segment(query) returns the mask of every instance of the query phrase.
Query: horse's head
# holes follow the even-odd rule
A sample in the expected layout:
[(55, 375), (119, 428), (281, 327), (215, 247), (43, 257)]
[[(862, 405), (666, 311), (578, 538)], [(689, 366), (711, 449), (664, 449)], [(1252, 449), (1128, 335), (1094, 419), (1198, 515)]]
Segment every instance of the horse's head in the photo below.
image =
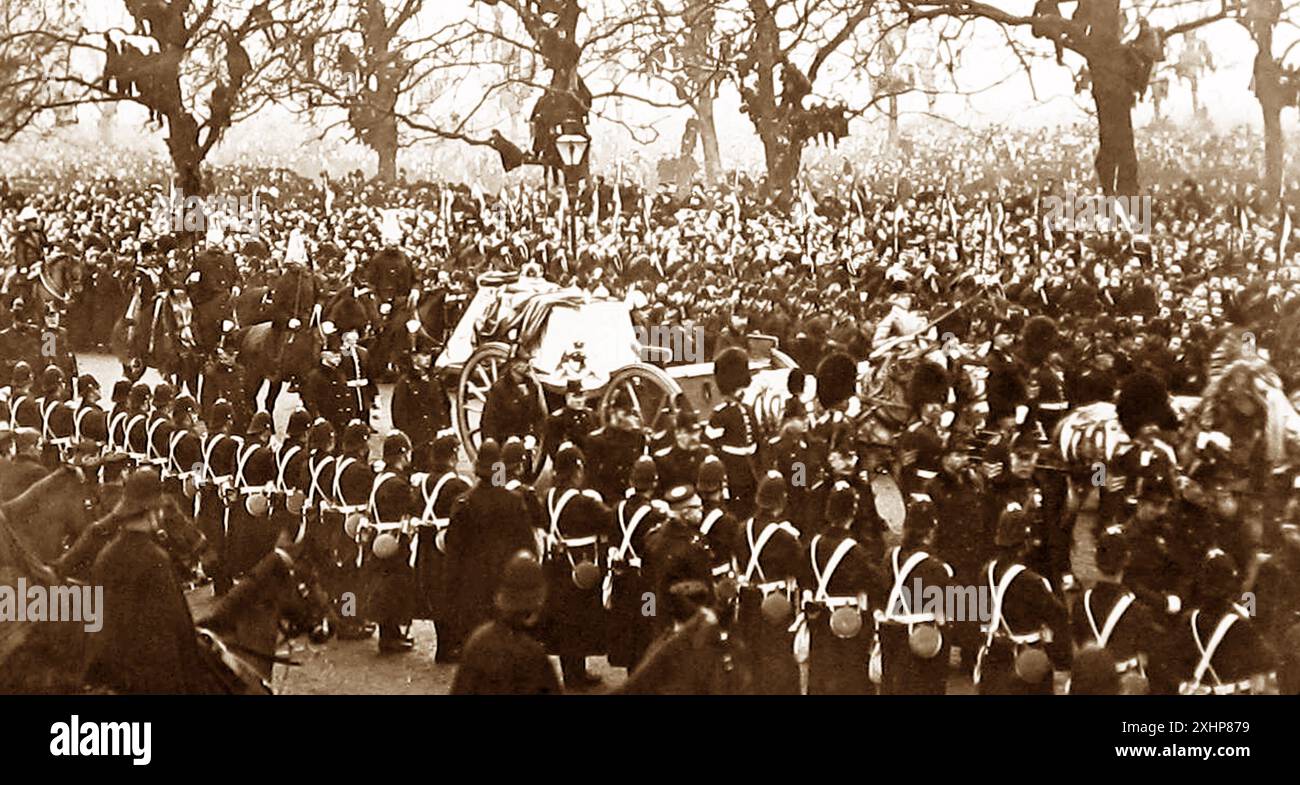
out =
[(282, 537), (278, 546), (256, 564), (231, 592), (197, 623), (229, 640), (234, 635), (245, 648), (270, 653), (280, 637), (290, 639), (306, 635), (315, 642), (322, 642), (330, 636), (335, 625), (329, 622), (333, 611), (327, 594), (321, 587), (311, 562), (302, 556), (303, 547)]

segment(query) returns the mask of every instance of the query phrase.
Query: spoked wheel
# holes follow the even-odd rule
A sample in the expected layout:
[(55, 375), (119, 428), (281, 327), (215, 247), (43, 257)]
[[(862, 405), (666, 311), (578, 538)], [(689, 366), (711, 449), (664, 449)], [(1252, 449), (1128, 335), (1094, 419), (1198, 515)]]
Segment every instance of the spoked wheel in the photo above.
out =
[[(510, 351), (507, 344), (499, 342), (489, 342), (479, 347), (466, 362), (460, 374), (457, 385), (457, 424), (459, 437), (471, 461), (475, 460), (482, 441), (481, 422), (490, 389), (508, 368)], [(544, 422), (538, 422), (536, 435), (538, 443), (532, 452), (533, 463), (528, 472), (529, 479), (535, 479), (545, 463)], [(546, 412), (544, 390), (538, 381), (530, 375), (529, 379), (535, 390), (539, 412)]]
[(630, 397), (633, 411), (651, 433), (672, 429), (675, 421), (677, 396), (683, 391), (675, 380), (658, 367), (645, 364), (634, 364), (621, 369), (612, 376), (601, 396), (598, 412), (601, 425), (609, 425), (611, 403), (618, 392), (624, 390)]

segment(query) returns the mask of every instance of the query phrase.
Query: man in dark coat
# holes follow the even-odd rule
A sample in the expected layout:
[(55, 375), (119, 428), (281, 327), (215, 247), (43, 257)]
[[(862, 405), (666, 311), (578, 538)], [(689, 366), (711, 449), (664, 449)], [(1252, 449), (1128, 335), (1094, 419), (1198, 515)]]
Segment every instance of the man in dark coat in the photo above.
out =
[(439, 641), (439, 647), (446, 645), (452, 654), (460, 648), (468, 633), (491, 616), (497, 581), (507, 560), (519, 550), (534, 550), (536, 543), (522, 499), (506, 487), (500, 446), (489, 438), (480, 447), (475, 466), (478, 483), (457, 502), (452, 511), (445, 540), (447, 556), (445, 575), (446, 596), (451, 600), (447, 622), (447, 641)]
[(391, 404), (391, 416), (394, 427), (404, 432), (410, 439), (413, 449), (418, 452), (434, 441), (438, 432), (451, 424), (450, 402), (441, 384), (430, 372), (433, 355), (432, 339), (422, 334), (411, 336), (414, 343), (412, 351), (400, 364), (400, 376), (394, 389)]
[(496, 618), (479, 626), (466, 643), (462, 661), (456, 672), (450, 692), (454, 695), (560, 694), (562, 689), (544, 648), (533, 636), (531, 630), (536, 625), (545, 604), (546, 584), (542, 569), (530, 552), (522, 551), (512, 556), (506, 564), (493, 599)]
[(201, 685), (199, 677), (204, 668), (190, 611), (168, 554), (155, 540), (163, 497), (157, 472), (142, 468), (128, 478), (124, 495), (114, 515), (122, 521), (121, 530), (96, 559), (91, 575), (91, 584), (103, 587), (104, 626), (98, 634), (89, 637), (86, 678), (90, 684), (129, 694), (171, 694), (195, 692)]

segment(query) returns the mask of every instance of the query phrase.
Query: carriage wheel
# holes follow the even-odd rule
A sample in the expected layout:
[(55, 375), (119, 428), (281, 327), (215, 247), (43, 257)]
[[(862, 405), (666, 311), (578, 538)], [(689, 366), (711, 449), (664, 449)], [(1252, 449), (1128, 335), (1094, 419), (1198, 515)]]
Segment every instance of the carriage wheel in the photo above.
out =
[[(471, 462), (476, 459), (479, 446), (483, 440), (481, 429), (481, 420), (489, 390), (505, 371), (509, 361), (510, 350), (507, 344), (500, 342), (489, 342), (479, 347), (466, 362), (459, 376), (457, 384), (457, 425), (459, 438)], [(534, 452), (534, 461), (529, 470), (529, 479), (535, 479), (540, 472), (545, 461), (544, 423), (539, 423), (537, 438), (539, 443)], [(530, 376), (534, 386), (540, 411), (546, 412), (544, 391), (539, 382)]]
[(664, 371), (652, 365), (634, 364), (621, 369), (612, 376), (601, 396), (598, 412), (601, 425), (609, 425), (610, 403), (616, 391), (622, 388), (630, 394), (634, 411), (651, 433), (672, 429), (675, 423), (677, 396), (683, 391), (678, 383)]

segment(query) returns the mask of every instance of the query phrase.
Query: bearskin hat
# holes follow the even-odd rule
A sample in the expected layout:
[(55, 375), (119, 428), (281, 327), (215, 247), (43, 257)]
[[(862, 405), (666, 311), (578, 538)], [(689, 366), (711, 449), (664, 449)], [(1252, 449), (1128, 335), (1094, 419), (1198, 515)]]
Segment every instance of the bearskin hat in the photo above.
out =
[(1041, 364), (1056, 346), (1058, 338), (1057, 324), (1049, 317), (1039, 315), (1033, 317), (1027, 321), (1022, 331), (1021, 337), (1026, 361), (1033, 365)]
[(714, 374), (716, 382), (721, 392), (726, 393), (733, 393), (748, 386), (751, 380), (751, 376), (749, 368), (749, 356), (744, 350), (738, 347), (730, 347), (722, 351), (714, 360)]
[(830, 408), (852, 397), (856, 389), (857, 367), (851, 358), (843, 352), (835, 352), (826, 356), (819, 364), (816, 371), (817, 386), (816, 391), (818, 400), (824, 408)]
[(1125, 378), (1121, 383), (1116, 409), (1120, 424), (1129, 436), (1135, 436), (1142, 427), (1148, 424), (1155, 424), (1162, 429), (1175, 429), (1178, 424), (1177, 418), (1170, 405), (1165, 384), (1157, 377), (1147, 372), (1136, 372)]
[(913, 372), (908, 386), (907, 397), (908, 404), (915, 410), (919, 410), (923, 405), (930, 403), (947, 403), (950, 386), (947, 370), (933, 361), (923, 361), (917, 365)]

